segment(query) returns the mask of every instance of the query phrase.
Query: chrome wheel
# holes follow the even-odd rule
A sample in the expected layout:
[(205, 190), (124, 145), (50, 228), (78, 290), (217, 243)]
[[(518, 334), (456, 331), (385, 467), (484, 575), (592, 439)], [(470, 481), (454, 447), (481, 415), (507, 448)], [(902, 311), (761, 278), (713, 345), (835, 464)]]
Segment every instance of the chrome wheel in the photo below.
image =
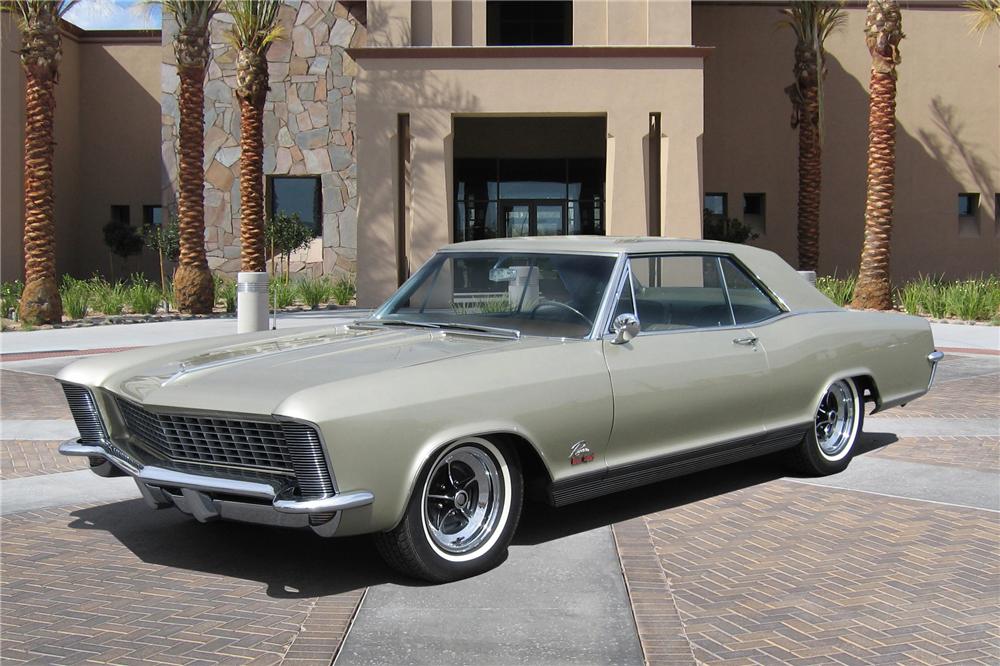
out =
[(822, 455), (829, 460), (836, 461), (846, 455), (856, 436), (858, 420), (858, 396), (853, 386), (848, 380), (839, 380), (830, 385), (820, 402), (815, 419), (815, 435)]
[(504, 477), (494, 458), (483, 448), (469, 445), (461, 445), (450, 450), (436, 461), (427, 478), (424, 490), (423, 514), (425, 529), (433, 545), (447, 556), (467, 555), (478, 549), (494, 535), (505, 512), (506, 504)]

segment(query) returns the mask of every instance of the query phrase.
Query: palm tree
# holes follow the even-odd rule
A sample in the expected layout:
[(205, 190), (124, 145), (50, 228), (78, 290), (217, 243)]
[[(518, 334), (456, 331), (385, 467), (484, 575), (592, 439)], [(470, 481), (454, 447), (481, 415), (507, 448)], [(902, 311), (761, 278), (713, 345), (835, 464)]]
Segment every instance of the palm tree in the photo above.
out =
[(209, 23), (219, 9), (220, 1), (182, 0), (163, 0), (163, 8), (174, 16), (178, 25), (173, 44), (180, 82), (179, 97), (179, 158), (178, 179), (179, 185), (178, 208), (180, 252), (179, 263), (173, 282), (176, 303), (179, 311), (197, 314), (211, 313), (214, 305), (214, 282), (208, 266), (205, 247), (204, 197), (204, 80), (211, 53), (209, 38)]
[(53, 163), (54, 147), (53, 123), (55, 112), (55, 88), (61, 56), (61, 36), (59, 22), (62, 16), (76, 4), (78, 0), (4, 0), (0, 8), (17, 15), (23, 39), (19, 53), (25, 76), (24, 185), (24, 261), (25, 285), (19, 305), (19, 313), (22, 320), (30, 324), (59, 323), (62, 316), (62, 306), (56, 272)]
[(897, 0), (868, 0), (865, 34), (872, 61), (869, 108), (869, 136), (864, 240), (861, 257), (859, 275), (852, 304), (853, 308), (892, 309), (890, 278), (890, 242), (894, 204), (895, 150), (895, 119), (897, 67), (901, 60), (898, 46), (903, 37), (900, 8)]
[(780, 11), (785, 15), (778, 24), (794, 31), (797, 41), (795, 49), (794, 83), (785, 89), (791, 100), (793, 107), (791, 126), (798, 129), (798, 262), (800, 270), (817, 271), (819, 256), (819, 230), (822, 172), (821, 165), (823, 101), (823, 81), (826, 75), (824, 42), (829, 35), (846, 21), (841, 2), (799, 0)]
[(245, 272), (262, 272), (266, 270), (264, 231), (263, 186), (263, 109), (268, 89), (268, 67), (266, 57), (270, 44), (282, 36), (283, 31), (278, 24), (278, 11), (281, 5), (280, 0), (226, 0), (226, 11), (232, 15), (234, 23), (230, 36), (232, 44), (237, 50), (237, 80), (236, 94), (240, 104), (241, 151), (240, 164), (241, 230), (241, 270)]
[(974, 13), (973, 14), (971, 23), (972, 31), (977, 32), (985, 32), (991, 25), (1000, 28), (1000, 0), (968, 0), (962, 4), (967, 9)]

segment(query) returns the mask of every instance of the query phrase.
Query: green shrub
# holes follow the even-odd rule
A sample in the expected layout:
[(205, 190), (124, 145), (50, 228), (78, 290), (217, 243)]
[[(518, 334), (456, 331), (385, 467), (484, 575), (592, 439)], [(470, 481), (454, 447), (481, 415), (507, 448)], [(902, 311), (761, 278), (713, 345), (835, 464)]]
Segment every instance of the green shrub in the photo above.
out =
[(908, 314), (927, 315), (936, 318), (953, 317), (966, 320), (981, 320), (988, 321), (996, 317), (1000, 308), (1000, 278), (993, 276), (950, 282), (946, 282), (941, 278), (923, 276), (907, 283), (896, 291), (898, 302)]
[(86, 317), (89, 311), (91, 296), (90, 286), (87, 282), (76, 279), (68, 275), (63, 275), (60, 293), (64, 311), (70, 319), (81, 319)]
[(303, 279), (297, 282), (298, 298), (312, 309), (316, 309), (322, 303), (329, 301), (332, 295), (334, 286), (327, 277), (320, 277)]
[(91, 302), (94, 308), (105, 315), (110, 316), (120, 315), (124, 310), (127, 301), (125, 285), (119, 282), (110, 283), (96, 275), (88, 281), (92, 298)]
[(295, 285), (287, 280), (277, 279), (272, 279), (269, 283), (268, 287), (269, 295), (269, 304), (280, 309), (288, 307), (294, 304), (297, 290)]
[(816, 283), (816, 287), (836, 304), (842, 307), (847, 305), (852, 301), (857, 280), (856, 276), (850, 274), (845, 278), (839, 278), (834, 275), (817, 277)]
[(331, 293), (333, 300), (339, 305), (346, 305), (356, 296), (356, 284), (354, 275), (347, 275), (339, 278), (332, 286)]
[(153, 283), (144, 276), (136, 274), (131, 277), (129, 286), (126, 291), (126, 300), (132, 312), (136, 314), (155, 314), (164, 298), (159, 286)]
[(236, 306), (236, 282), (218, 275), (214, 275), (215, 291), (215, 302), (222, 302), (227, 313), (235, 312)]
[(0, 312), (0, 316), (7, 317), (16, 312), (19, 306), (19, 302), (23, 291), (24, 285), (22, 281), (16, 280), (17, 281), (3, 282), (0, 286), (0, 308), (2, 308), (2, 312)]

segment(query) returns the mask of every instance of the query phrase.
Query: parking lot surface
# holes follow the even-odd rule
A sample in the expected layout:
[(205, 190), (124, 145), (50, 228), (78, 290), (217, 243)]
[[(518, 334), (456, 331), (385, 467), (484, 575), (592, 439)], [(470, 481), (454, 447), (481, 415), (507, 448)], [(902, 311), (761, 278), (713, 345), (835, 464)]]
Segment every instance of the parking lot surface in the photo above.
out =
[(368, 538), (322, 540), (311, 533), (223, 523), (200, 524), (174, 510), (150, 511), (127, 481), (113, 487), (55, 451), (59, 435), (72, 425), (52, 373), (73, 357), (44, 355), (0, 365), (3, 503), (0, 608), (0, 658), (9, 663), (319, 664), (562, 663), (997, 664), (1000, 658), (1000, 356), (987, 351), (947, 354), (931, 394), (901, 409), (867, 418), (859, 455), (845, 473), (821, 479), (793, 477), (774, 458), (756, 460), (559, 509), (530, 504), (506, 564), (482, 577), (434, 588), (400, 578), (383, 566)]

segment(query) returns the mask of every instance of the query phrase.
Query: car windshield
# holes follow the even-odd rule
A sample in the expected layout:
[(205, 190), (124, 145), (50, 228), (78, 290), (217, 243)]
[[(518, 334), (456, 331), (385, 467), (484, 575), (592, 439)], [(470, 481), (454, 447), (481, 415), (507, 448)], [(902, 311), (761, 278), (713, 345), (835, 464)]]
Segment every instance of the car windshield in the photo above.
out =
[(373, 316), (384, 324), (403, 323), (451, 327), (511, 329), (527, 335), (572, 338), (585, 338), (592, 329), (615, 264), (614, 256), (565, 254), (484, 252), (466, 253), (443, 252), (436, 255)]

